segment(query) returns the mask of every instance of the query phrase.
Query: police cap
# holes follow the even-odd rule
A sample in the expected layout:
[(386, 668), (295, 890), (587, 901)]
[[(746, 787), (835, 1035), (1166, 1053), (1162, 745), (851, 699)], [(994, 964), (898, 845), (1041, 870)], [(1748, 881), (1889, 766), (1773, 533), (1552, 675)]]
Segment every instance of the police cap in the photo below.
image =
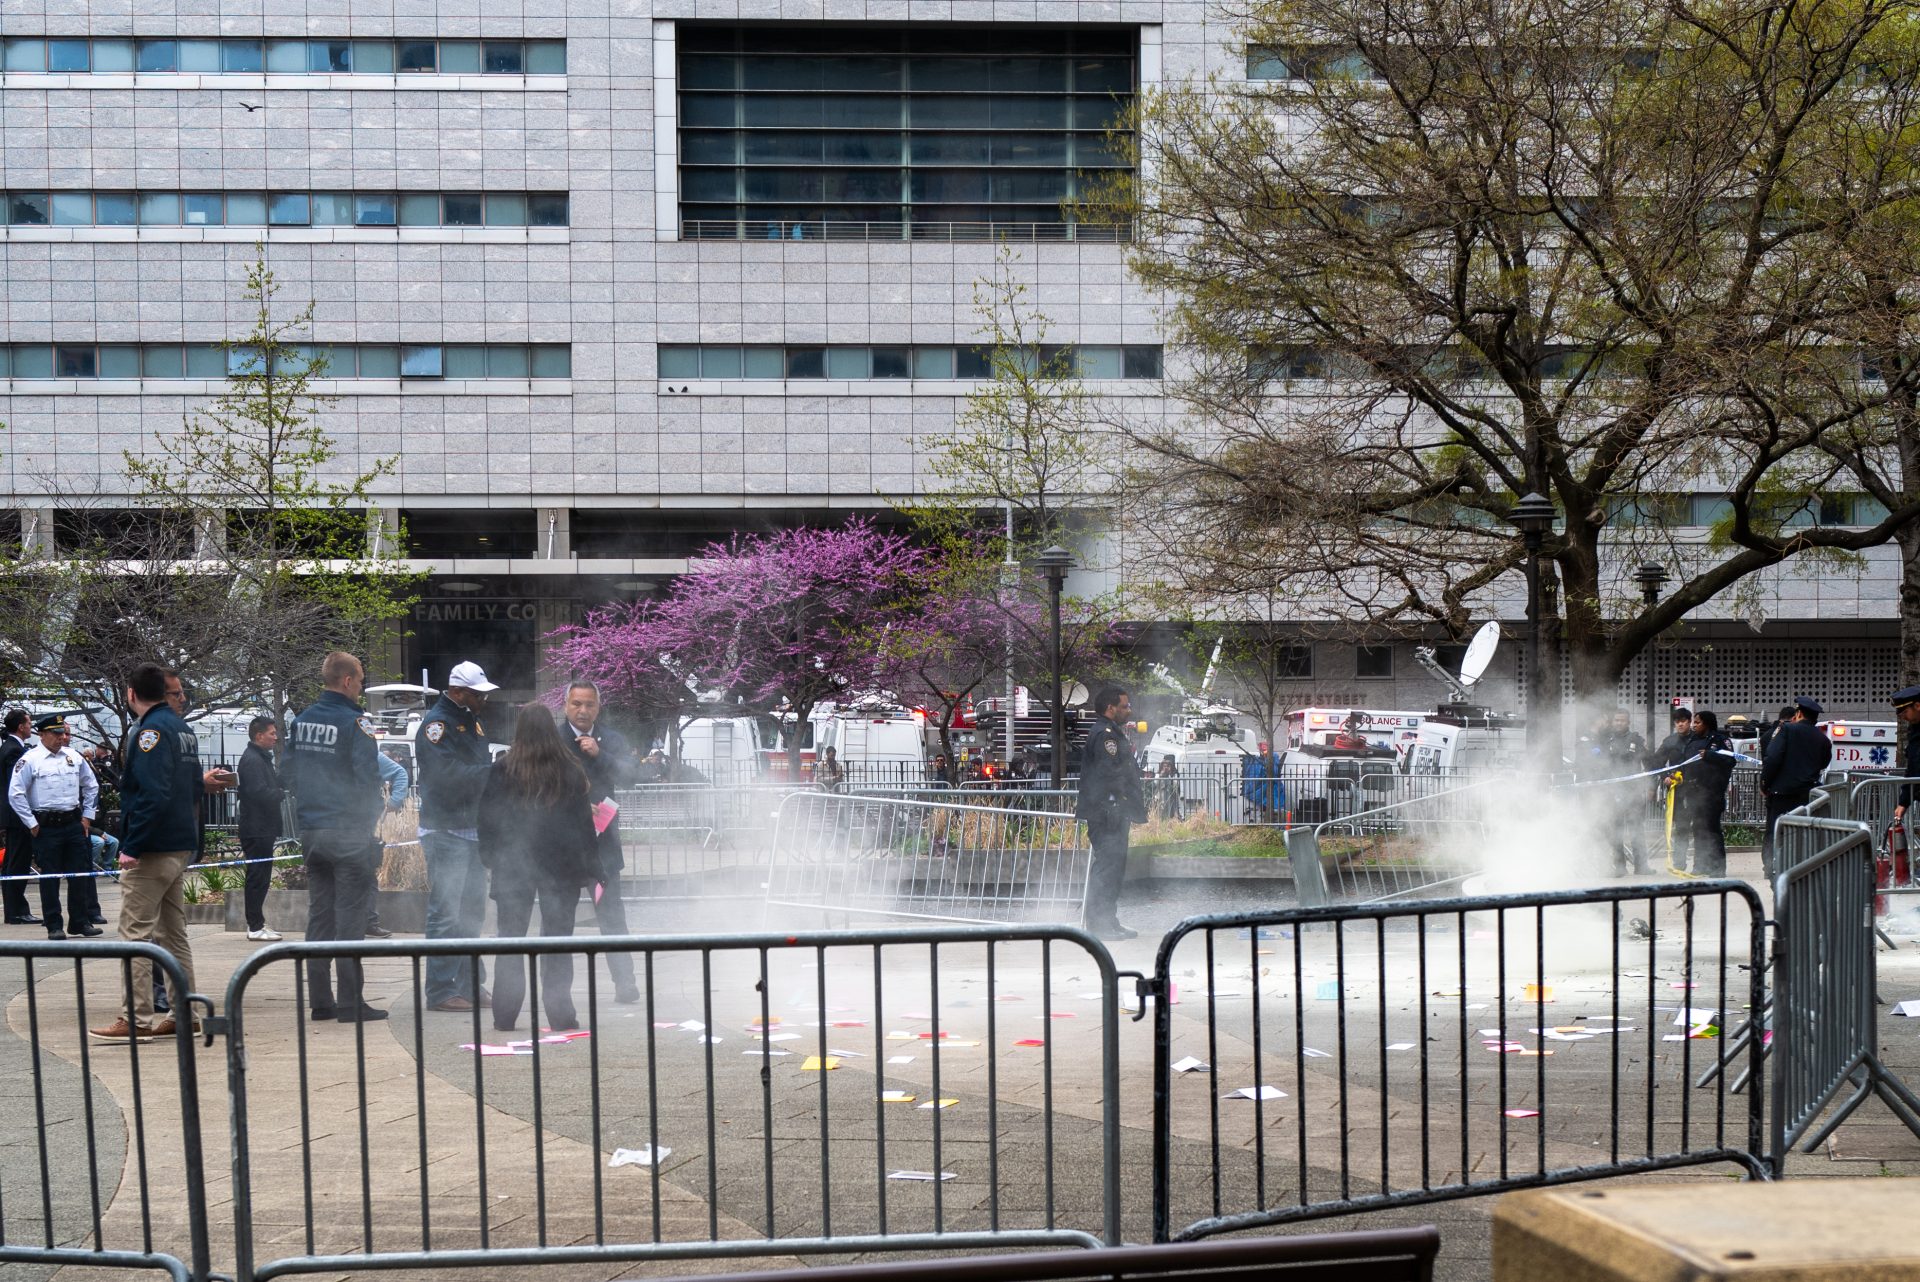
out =
[(1891, 703), (1896, 710), (1920, 701), (1920, 684), (1902, 689), (1891, 696)]
[[(1805, 713), (1808, 717), (1817, 719), (1823, 712), (1823, 706), (1816, 700), (1807, 696), (1797, 696), (1794, 701), (1796, 708)], [(1916, 693), (1916, 697), (1920, 697), (1920, 693)]]
[(34, 723), (34, 727), (37, 732), (64, 731), (68, 729), (65, 713), (49, 713), (37, 718)]

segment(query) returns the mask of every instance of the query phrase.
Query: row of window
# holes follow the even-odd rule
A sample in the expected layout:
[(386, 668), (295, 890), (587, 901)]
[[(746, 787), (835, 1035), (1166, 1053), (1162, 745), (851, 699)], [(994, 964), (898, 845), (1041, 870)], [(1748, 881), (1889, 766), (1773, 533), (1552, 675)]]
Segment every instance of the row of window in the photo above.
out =
[(314, 226), (565, 227), (569, 220), (569, 199), (566, 193), (220, 192), (42, 192), (6, 192), (0, 199), (0, 222), (12, 226)]
[(866, 166), (991, 166), (1001, 169), (1028, 167), (1115, 168), (1127, 163), (1105, 132), (905, 132), (896, 130), (855, 132), (697, 130), (683, 133), (681, 159), (684, 165), (793, 166), (861, 167)]
[[(1326, 45), (1253, 46), (1246, 50), (1246, 76), (1251, 81), (1335, 81), (1380, 82), (1388, 78), (1378, 62), (1350, 47)], [(1621, 72), (1645, 72), (1657, 66), (1659, 52), (1649, 49), (1621, 48), (1601, 50), (1596, 48), (1568, 68), (1590, 78)], [(1407, 56), (1423, 75), (1431, 69), (1447, 70), (1447, 60), (1425, 52), (1410, 52)], [(1466, 65), (1463, 61), (1458, 69), (1464, 71)]]
[(11, 37), (0, 51), (0, 67), (9, 72), (93, 73), (302, 74), (358, 73), (556, 75), (566, 73), (565, 40), (316, 39), (65, 37)]
[[(929, 380), (986, 379), (993, 376), (987, 348), (936, 346), (811, 346), (661, 345), (657, 359), (661, 379), (924, 379)], [(1161, 378), (1161, 347), (1145, 345), (1083, 345), (1042, 349), (1041, 356), (1050, 360), (1065, 355), (1078, 377), (1092, 379), (1152, 380)]]
[[(1666, 529), (1689, 527), (1711, 528), (1731, 518), (1734, 507), (1725, 495), (1716, 493), (1643, 494), (1635, 498), (1612, 498), (1604, 501), (1609, 524), (1616, 527), (1648, 527)], [(1884, 505), (1865, 494), (1837, 493), (1811, 496), (1789, 496), (1756, 500), (1751, 506), (1756, 520), (1789, 528), (1815, 527), (1863, 527), (1877, 524), (1889, 515)], [(1511, 527), (1503, 515), (1442, 500), (1419, 505), (1412, 515), (1430, 524), (1473, 527), (1507, 532)]]
[[(324, 361), (324, 377), (332, 379), (446, 378), (451, 379), (541, 379), (570, 377), (570, 348), (558, 344), (374, 345), (297, 345), (292, 348), (295, 360)], [(0, 344), (0, 376), (19, 380), (66, 379), (222, 379), (230, 374), (258, 373), (261, 362), (257, 350), (218, 344)]]
[[(1377, 381), (1381, 376), (1362, 360), (1308, 346), (1270, 349), (1248, 360), (1249, 372), (1268, 381)], [(1580, 377), (1589, 381), (1623, 381), (1637, 379), (1644, 375), (1640, 355), (1629, 348), (1595, 354), (1592, 350), (1569, 346), (1543, 349), (1536, 362), (1538, 377), (1546, 381)], [(1803, 348), (1784, 356), (1799, 368), (1836, 381), (1884, 381), (1878, 359), (1857, 350), (1834, 346), (1823, 348)], [(1420, 355), (1409, 352), (1410, 364), (1417, 355), (1420, 371), (1430, 379), (1443, 382), (1495, 382), (1500, 377), (1478, 352), (1448, 344)]]

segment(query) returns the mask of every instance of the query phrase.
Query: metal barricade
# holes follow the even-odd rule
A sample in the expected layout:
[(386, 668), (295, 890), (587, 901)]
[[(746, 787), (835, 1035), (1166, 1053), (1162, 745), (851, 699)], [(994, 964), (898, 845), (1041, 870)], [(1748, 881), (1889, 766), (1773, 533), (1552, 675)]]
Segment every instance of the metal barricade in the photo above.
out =
[(1485, 834), (1488, 807), (1498, 801), (1498, 787), (1512, 781), (1485, 777), (1479, 781), (1429, 793), (1326, 822), (1287, 830), (1287, 847), (1298, 899), (1302, 907), (1317, 907), (1337, 902), (1376, 900), (1437, 889), (1457, 883), (1481, 869), (1473, 850)]
[[(1154, 1022), (1154, 1240), (1179, 1241), (1287, 1222), (1698, 1164), (1732, 1163), (1757, 1179), (1770, 1174), (1760, 1094), (1738, 1102), (1723, 1085), (1709, 1101), (1684, 1088), (1698, 1063), (1728, 1059), (1719, 1023), (1726, 1013), (1762, 1001), (1764, 916), (1758, 896), (1741, 881), (1700, 883), (1200, 917), (1181, 922), (1162, 942), (1149, 986)], [(1744, 1058), (1758, 1072), (1758, 1047)]]
[(1880, 849), (1894, 820), (1894, 811), (1909, 787), (1920, 793), (1920, 779), (1882, 777), (1855, 781), (1847, 788), (1848, 800), (1847, 819), (1868, 825), (1874, 849)]
[[(1120, 1242), (1118, 996), (1113, 960), (1093, 937), (1066, 927), (989, 927), (677, 937), (280, 944), (255, 952), (236, 969), (227, 993), (237, 1282), (297, 1274), (430, 1267), (510, 1268), (525, 1265), (905, 1250), (1116, 1245)], [(368, 996), (392, 1008), (387, 1028), (305, 1021), (307, 971), (348, 957), (364, 964)], [(420, 985), (428, 962), (445, 958), (494, 986), (491, 1016), (429, 1012)], [(602, 968), (622, 956), (638, 971), (639, 1002), (628, 1009), (607, 1004)], [(578, 1011), (553, 1010), (547, 998), (576, 988), (555, 960), (572, 954), (587, 970)], [(538, 958), (551, 986), (529, 984), (524, 1021), (515, 1017), (515, 980)], [(267, 1072), (294, 1085), (260, 1099), (251, 1082)], [(1101, 1103), (1092, 1111), (1056, 1107), (1056, 1092)]]
[(615, 792), (628, 876), (646, 881), (645, 896), (652, 899), (758, 897), (779, 807), (785, 797), (811, 789), (811, 785), (780, 782), (745, 784), (645, 784)]
[(1077, 820), (1069, 813), (982, 804), (962, 804), (816, 792), (792, 795), (782, 803), (766, 882), (769, 905), (954, 921), (1080, 921), (1092, 856)]
[[(191, 993), (184, 970), (168, 952), (149, 944), (91, 940), (0, 942), (0, 986), (16, 979), (25, 999), (25, 1033), (0, 1037), (0, 1078), (8, 1082), (10, 1105), (0, 1123), (0, 1159), (6, 1167), (5, 1202), (0, 1204), (0, 1263), (162, 1270), (183, 1282), (203, 1282), (211, 1273), (192, 1012), (211, 1009), (206, 999)], [(152, 984), (155, 967), (164, 977), (178, 1019), (172, 1036), (110, 1044), (89, 1038), (88, 1028), (113, 1023), (137, 987)], [(186, 1259), (160, 1248), (185, 1238)]]
[[(1880, 1061), (1877, 1025), (1875, 932), (1871, 912), (1874, 880), (1872, 835), (1869, 825), (1793, 813), (1779, 819), (1776, 840), (1806, 854), (1782, 865), (1774, 884), (1777, 929), (1772, 1000), (1773, 1086), (1772, 1152), (1777, 1166), (1803, 1138), (1807, 1152), (1817, 1147), (1870, 1096), (1878, 1096), (1915, 1135), (1920, 1137), (1920, 1100)], [(1817, 1131), (1814, 1124), (1846, 1087), (1854, 1091)]]

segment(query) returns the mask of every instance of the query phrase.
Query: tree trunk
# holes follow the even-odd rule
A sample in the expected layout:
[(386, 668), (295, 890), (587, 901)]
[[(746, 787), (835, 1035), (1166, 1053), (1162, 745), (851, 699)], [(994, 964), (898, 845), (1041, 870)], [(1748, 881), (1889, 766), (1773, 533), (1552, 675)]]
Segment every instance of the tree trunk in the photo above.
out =
[[(1899, 528), (1897, 543), (1900, 555), (1899, 612), (1900, 625), (1899, 668), (1901, 687), (1920, 683), (1920, 523), (1909, 523)], [(1902, 469), (1903, 497), (1911, 499), (1920, 488), (1920, 443), (1909, 432), (1902, 442)], [(1911, 776), (1913, 766), (1909, 765), (1907, 772)]]
[(788, 739), (787, 753), (790, 782), (799, 783), (803, 778), (803, 738), (809, 724), (813, 704), (809, 703), (805, 706), (793, 705), (795, 717), (793, 730)]

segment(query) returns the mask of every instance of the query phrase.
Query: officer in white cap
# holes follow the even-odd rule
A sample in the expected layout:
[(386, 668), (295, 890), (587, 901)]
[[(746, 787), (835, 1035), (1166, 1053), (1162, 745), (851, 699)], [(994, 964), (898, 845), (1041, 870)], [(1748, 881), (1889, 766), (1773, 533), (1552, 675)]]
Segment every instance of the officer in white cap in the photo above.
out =
[[(429, 877), (426, 938), (476, 938), (481, 932), (487, 897), (487, 873), (478, 855), (478, 805), (491, 765), (487, 736), (480, 718), (489, 694), (498, 688), (476, 662), (457, 663), (449, 673), (446, 691), (424, 717), (417, 731), (415, 751), (418, 768), (419, 833)], [(466, 957), (448, 956), (428, 959), (425, 978), (427, 1006), (434, 1011), (468, 1012), (491, 1003), (485, 986), (475, 989), (475, 966)]]
[[(91, 859), (90, 830), (97, 811), (99, 788), (91, 767), (69, 744), (69, 730), (64, 714), (45, 714), (33, 723), (41, 742), (23, 754), (14, 767), (7, 793), (11, 811), (33, 838), (33, 859), (42, 874), (40, 885), (42, 912), (49, 939), (60, 940), (70, 934), (95, 937), (103, 932), (89, 920), (94, 902), (90, 880)], [(64, 881), (68, 890), (67, 931), (61, 930), (60, 890)]]

